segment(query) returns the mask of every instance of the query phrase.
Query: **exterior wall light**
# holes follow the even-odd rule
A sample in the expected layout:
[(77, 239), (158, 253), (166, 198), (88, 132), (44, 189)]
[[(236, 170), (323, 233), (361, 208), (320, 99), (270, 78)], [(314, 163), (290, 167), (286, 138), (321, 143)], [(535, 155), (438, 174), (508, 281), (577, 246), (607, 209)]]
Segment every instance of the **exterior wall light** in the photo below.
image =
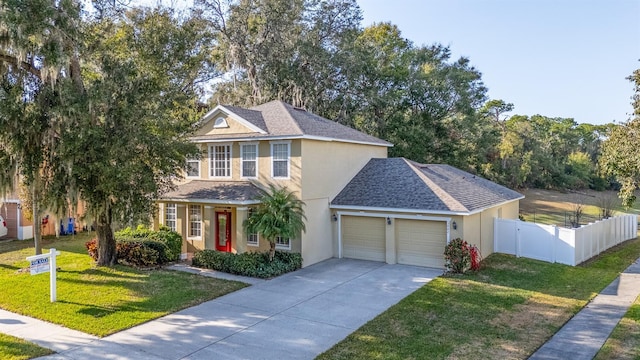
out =
[(387, 225), (391, 225), (392, 223), (392, 221), (390, 217), (387, 217), (386, 219)]
[(454, 222), (453, 220), (452, 225), (453, 230), (457, 230), (457, 224), (455, 220)]
[(336, 214), (335, 213), (332, 215), (332, 219), (334, 222), (338, 221), (338, 218)]

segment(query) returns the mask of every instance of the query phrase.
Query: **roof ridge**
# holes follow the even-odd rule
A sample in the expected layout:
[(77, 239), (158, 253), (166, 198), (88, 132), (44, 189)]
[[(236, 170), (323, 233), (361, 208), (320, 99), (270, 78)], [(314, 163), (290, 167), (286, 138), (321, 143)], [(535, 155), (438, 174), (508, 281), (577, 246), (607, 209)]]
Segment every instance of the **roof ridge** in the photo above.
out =
[(300, 134), (304, 135), (305, 133), (301, 128), (296, 119), (290, 112), (290, 110), (287, 105), (293, 107), (293, 106), (284, 102), (280, 100), (275, 100), (283, 109), (284, 107), (285, 112), (293, 123)]
[(425, 174), (419, 169), (418, 170), (419, 166), (424, 165), (407, 159), (403, 157), (402, 158), (407, 164), (418, 176), (433, 192), (444, 204), (453, 204), (454, 206), (449, 210), (456, 211), (465, 211), (469, 212), (470, 210), (434, 182)]

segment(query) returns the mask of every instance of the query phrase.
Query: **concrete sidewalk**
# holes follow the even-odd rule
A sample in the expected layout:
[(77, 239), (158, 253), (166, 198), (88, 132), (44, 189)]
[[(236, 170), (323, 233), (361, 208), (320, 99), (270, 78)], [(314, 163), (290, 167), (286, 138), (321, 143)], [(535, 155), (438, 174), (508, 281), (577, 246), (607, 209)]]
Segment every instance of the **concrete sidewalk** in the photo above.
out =
[[(443, 270), (401, 265), (390, 265), (377, 262), (343, 259), (331, 259), (268, 281), (259, 281), (254, 285), (201, 304), (100, 339), (55, 325), (9, 313), (0, 313), (0, 331), (27, 339), (59, 353), (41, 358), (50, 360), (119, 359), (171, 360), (184, 359), (196, 360), (223, 359), (312, 359), (406, 296), (441, 274)], [(216, 273), (207, 272), (208, 277)]]
[(640, 293), (640, 259), (638, 259), (568, 322), (547, 342), (534, 353), (529, 359), (537, 360), (556, 359), (589, 360), (593, 359), (608, 338), (615, 327), (628, 310)]
[(98, 339), (98, 337), (40, 320), (10, 312), (0, 309), (0, 332), (30, 341), (59, 353), (75, 349)]

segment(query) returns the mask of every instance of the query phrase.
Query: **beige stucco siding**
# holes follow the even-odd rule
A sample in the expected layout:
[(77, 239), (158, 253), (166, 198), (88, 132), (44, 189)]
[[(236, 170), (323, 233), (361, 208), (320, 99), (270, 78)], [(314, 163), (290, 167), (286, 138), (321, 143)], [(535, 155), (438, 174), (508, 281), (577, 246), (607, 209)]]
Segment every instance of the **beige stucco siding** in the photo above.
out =
[(337, 142), (330, 142), (304, 139), (301, 144), (302, 150), (302, 195), (303, 200), (308, 199), (326, 198), (333, 199), (344, 187), (366, 164), (372, 158), (386, 158), (388, 148), (384, 146), (378, 146)]
[(307, 220), (306, 225), (306, 232), (302, 233), (301, 245), (303, 261), (304, 266), (310, 265), (329, 258), (333, 257), (333, 245), (331, 216), (326, 199), (319, 199), (315, 200), (306, 200), (304, 208)]
[[(255, 133), (256, 131), (242, 124), (237, 121), (232, 117), (227, 115), (220, 111), (218, 111), (196, 131), (195, 136), (214, 135), (219, 135), (242, 134)], [(228, 127), (214, 128), (214, 124), (216, 119), (221, 117), (226, 120)]]

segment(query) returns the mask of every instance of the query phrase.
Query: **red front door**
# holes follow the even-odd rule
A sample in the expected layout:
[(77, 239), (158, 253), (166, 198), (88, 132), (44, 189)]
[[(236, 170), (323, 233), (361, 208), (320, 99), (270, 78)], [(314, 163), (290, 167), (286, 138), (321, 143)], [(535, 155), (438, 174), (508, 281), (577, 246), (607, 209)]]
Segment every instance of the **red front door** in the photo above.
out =
[(231, 213), (227, 212), (215, 212), (216, 236), (216, 250), (220, 251), (229, 252), (231, 251)]

